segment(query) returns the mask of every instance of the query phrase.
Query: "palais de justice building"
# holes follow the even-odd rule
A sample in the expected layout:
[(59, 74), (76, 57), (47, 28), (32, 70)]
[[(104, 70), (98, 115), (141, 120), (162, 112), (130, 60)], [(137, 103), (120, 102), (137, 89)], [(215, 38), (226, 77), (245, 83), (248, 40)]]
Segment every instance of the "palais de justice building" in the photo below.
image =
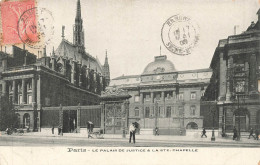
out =
[(174, 65), (171, 61), (167, 60), (167, 56), (158, 56), (154, 57), (154, 61), (148, 64), (144, 69), (143, 73), (139, 75), (131, 75), (127, 76), (125, 75), (112, 79), (108, 88), (117, 88), (125, 90), (132, 96), (129, 100), (130, 104), (129, 105), (128, 123), (139, 122), (141, 134), (153, 134), (154, 127), (158, 127), (160, 134), (173, 134), (177, 135), (181, 134), (185, 134), (185, 129), (197, 129), (203, 127), (203, 117), (200, 112), (200, 100), (209, 83), (212, 73), (211, 69), (204, 69), (184, 71), (177, 71)]
[[(72, 132), (75, 128), (86, 127), (87, 120), (92, 120), (97, 127), (100, 126), (100, 107), (92, 107), (88, 105), (99, 105), (101, 93), (109, 83), (110, 77), (109, 66), (107, 57), (106, 55), (105, 64), (101, 65), (98, 59), (92, 56), (85, 51), (84, 41), (83, 22), (81, 15), (81, 8), (80, 1), (78, 0), (76, 14), (75, 23), (73, 33), (73, 44), (65, 39), (64, 30), (63, 26), (62, 40), (58, 48), (52, 52), (51, 56), (47, 56), (46, 48), (43, 49), (43, 53), (39, 52), (37, 59), (37, 56), (27, 51), (24, 46), (22, 49), (13, 45), (10, 52), (6, 52), (6, 47), (1, 47), (0, 56), (0, 81), (1, 95), (8, 97), (13, 104), (19, 119), (18, 125), (22, 127), (27, 127), (32, 130), (41, 130), (41, 128), (50, 128), (53, 126), (63, 125), (63, 132)], [(43, 54), (40, 58), (39, 54)], [(89, 107), (83, 107), (87, 105)]]

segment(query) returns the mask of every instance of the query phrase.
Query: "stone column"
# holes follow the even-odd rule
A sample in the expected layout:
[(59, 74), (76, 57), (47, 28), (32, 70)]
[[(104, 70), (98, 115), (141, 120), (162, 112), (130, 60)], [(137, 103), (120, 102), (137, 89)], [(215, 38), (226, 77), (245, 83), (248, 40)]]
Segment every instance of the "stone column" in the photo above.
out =
[(16, 98), (18, 98), (16, 96), (17, 94), (16, 81), (17, 80), (13, 80), (13, 103), (16, 104), (17, 102)]
[(231, 56), (229, 56), (228, 63), (228, 68), (229, 72), (227, 74), (228, 78), (227, 76), (227, 87), (226, 100), (229, 101), (230, 101), (231, 93), (230, 86), (231, 88), (231, 82), (230, 82), (232, 78), (231, 76), (232, 76), (231, 70), (233, 69), (233, 57)]
[(63, 75), (67, 76), (66, 75), (67, 69), (67, 63), (65, 58), (63, 58)]
[(52, 62), (51, 60), (52, 64), (52, 70), (55, 70), (55, 58), (56, 57), (52, 56)]
[(105, 132), (105, 106), (104, 102), (102, 102), (100, 103), (101, 107), (101, 127), (100, 125), (101, 131), (102, 129), (104, 134)]
[(80, 116), (81, 112), (81, 108), (79, 105), (79, 108), (77, 110), (77, 133), (80, 133), (80, 121), (81, 119), (80, 118), (81, 114)]
[(143, 104), (143, 93), (140, 93), (140, 104)]
[(226, 62), (223, 58), (223, 53), (220, 53), (220, 75), (219, 79), (220, 77), (219, 93), (219, 98), (222, 102), (223, 99), (223, 101), (225, 100), (226, 86), (226, 80), (227, 82), (226, 75), (226, 70), (227, 72), (226, 68), (227, 70), (226, 66)]
[(155, 93), (151, 92), (151, 103), (154, 103), (154, 94)]
[(26, 95), (26, 84), (25, 79), (22, 79), (22, 103), (19, 104), (25, 104), (25, 103), (26, 97), (25, 99)]
[(36, 81), (34, 76), (32, 79), (32, 104), (34, 105), (36, 102)]
[(79, 87), (83, 86), (82, 85), (82, 77), (81, 64), (79, 64)]
[(165, 101), (165, 92), (163, 90), (161, 93), (161, 97), (163, 102)]
[(219, 106), (219, 126), (218, 135), (220, 138), (222, 133), (223, 119), (223, 106)]
[(6, 94), (6, 81), (3, 81), (2, 84), (2, 95), (5, 96)]
[(249, 76), (250, 76), (249, 79), (250, 84), (249, 88), (250, 90), (248, 91), (257, 91), (257, 87), (256, 74), (256, 55), (254, 54), (253, 53), (250, 57)]
[(74, 84), (75, 84), (75, 71), (76, 67), (76, 63), (73, 59), (72, 65), (71, 76), (71, 83)]
[(38, 108), (37, 106), (38, 110), (41, 110), (41, 75), (38, 75), (37, 86), (37, 102)]

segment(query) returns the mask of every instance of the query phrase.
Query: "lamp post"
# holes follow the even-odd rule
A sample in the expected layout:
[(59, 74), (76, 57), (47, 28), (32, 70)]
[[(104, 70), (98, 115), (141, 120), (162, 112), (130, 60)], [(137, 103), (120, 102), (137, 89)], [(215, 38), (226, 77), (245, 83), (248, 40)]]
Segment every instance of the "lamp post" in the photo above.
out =
[(183, 99), (182, 104), (182, 120), (183, 118), (182, 123), (182, 134), (185, 129), (184, 122), (185, 110), (185, 106), (184, 108), (185, 103)]
[(215, 137), (214, 126), (215, 115), (216, 109), (214, 108), (209, 110), (211, 111), (211, 112), (213, 116), (212, 125), (213, 129), (212, 127), (212, 134), (211, 141), (215, 141)]
[[(157, 128), (158, 122), (158, 103), (156, 98), (155, 100), (155, 130)], [(156, 135), (156, 132), (155, 133)]]

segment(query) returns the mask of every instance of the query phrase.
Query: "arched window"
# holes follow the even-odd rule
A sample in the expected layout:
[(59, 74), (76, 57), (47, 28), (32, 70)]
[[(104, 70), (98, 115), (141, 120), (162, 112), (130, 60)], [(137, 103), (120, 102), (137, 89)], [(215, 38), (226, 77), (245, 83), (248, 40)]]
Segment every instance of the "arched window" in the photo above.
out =
[(186, 129), (198, 129), (198, 125), (194, 122), (189, 122), (186, 127)]

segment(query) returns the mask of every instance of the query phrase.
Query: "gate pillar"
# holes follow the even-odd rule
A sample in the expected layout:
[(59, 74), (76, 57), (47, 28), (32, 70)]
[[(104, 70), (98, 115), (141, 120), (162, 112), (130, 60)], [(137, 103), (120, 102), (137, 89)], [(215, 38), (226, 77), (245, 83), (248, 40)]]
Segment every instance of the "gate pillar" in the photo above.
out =
[(101, 129), (103, 126), (104, 130), (104, 133), (109, 134), (121, 134), (124, 139), (127, 132), (128, 125), (129, 103), (128, 99), (131, 98), (131, 94), (130, 96), (127, 91), (114, 87), (109, 89), (108, 89), (104, 92), (102, 92), (101, 97), (102, 102), (101, 103)]

